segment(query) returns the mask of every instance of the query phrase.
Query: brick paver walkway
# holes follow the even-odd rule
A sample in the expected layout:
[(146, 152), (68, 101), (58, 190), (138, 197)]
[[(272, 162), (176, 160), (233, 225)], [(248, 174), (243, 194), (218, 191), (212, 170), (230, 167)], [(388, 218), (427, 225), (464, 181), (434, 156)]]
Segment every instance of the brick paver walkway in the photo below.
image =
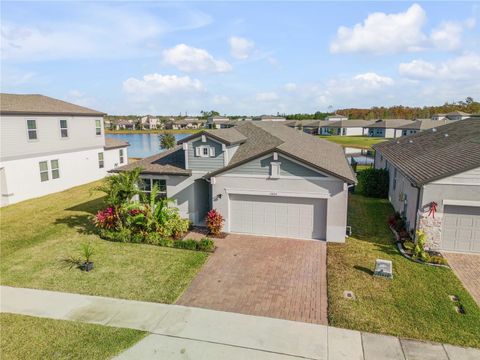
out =
[(470, 293), (480, 307), (480, 254), (472, 254), (450, 253), (444, 253), (447, 259), (449, 264), (457, 276), (462, 282), (465, 287)]
[(216, 240), (217, 249), (176, 304), (252, 315), (263, 316), (320, 324), (327, 324), (326, 252), (326, 244), (322, 241), (315, 241), (262, 237), (230, 234), (224, 239)]

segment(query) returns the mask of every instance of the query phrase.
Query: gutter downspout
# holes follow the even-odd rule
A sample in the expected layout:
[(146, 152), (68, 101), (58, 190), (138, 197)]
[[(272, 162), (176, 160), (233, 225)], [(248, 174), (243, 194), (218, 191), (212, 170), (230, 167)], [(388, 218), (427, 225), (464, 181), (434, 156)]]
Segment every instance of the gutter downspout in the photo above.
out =
[(418, 191), (416, 204), (415, 221), (415, 229), (414, 227), (415, 232), (417, 231), (418, 227), (418, 220), (419, 222), (418, 215), (419, 208), (420, 202), (420, 198), (422, 194), (423, 196), (423, 186), (419, 187), (417, 187)]

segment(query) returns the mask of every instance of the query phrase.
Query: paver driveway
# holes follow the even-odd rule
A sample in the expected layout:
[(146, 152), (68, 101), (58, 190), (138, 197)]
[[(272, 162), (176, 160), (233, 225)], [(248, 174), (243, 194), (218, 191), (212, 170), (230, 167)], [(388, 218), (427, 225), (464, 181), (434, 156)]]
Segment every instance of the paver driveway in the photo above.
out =
[(209, 259), (190, 286), (176, 304), (254, 315), (321, 324), (327, 324), (326, 252), (326, 244), (322, 241), (314, 241), (229, 234), (225, 239), (216, 240), (217, 250)]
[(450, 266), (480, 307), (480, 254), (449, 253), (444, 253)]

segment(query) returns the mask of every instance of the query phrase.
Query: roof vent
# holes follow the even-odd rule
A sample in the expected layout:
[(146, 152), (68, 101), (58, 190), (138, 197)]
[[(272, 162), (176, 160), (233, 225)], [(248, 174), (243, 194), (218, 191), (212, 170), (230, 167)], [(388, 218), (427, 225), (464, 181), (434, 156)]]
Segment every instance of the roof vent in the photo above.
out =
[(413, 143), (413, 139), (412, 141), (410, 138), (409, 143)]
[(448, 137), (449, 136), (447, 132), (445, 135), (444, 133), (444, 137)]
[(432, 132), (436, 132), (438, 130), (436, 128), (432, 128)]

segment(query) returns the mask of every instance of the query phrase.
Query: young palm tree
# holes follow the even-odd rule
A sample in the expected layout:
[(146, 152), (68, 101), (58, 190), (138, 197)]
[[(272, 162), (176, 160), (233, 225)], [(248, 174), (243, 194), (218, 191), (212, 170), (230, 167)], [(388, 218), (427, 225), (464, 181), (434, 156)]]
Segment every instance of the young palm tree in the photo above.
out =
[(135, 195), (139, 195), (141, 191), (138, 186), (141, 169), (137, 168), (133, 170), (122, 172), (117, 175), (109, 176), (105, 178), (103, 184), (94, 189), (106, 193), (105, 202), (109, 205), (117, 208), (123, 204), (129, 202)]
[(174, 148), (176, 144), (176, 141), (175, 136), (169, 133), (165, 132), (159, 135), (160, 139), (160, 145), (161, 149), (170, 149)]

